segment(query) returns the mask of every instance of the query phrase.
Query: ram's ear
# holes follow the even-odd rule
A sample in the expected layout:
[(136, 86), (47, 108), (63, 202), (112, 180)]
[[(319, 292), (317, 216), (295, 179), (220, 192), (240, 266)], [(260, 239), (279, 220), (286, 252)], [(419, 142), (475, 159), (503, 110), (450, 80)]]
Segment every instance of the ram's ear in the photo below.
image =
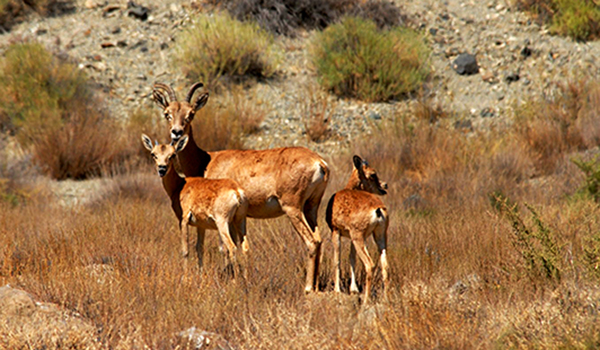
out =
[(151, 139), (146, 135), (144, 134), (142, 134), (141, 138), (143, 145), (147, 150), (152, 151), (153, 147)]
[(205, 106), (207, 102), (209, 97), (209, 93), (207, 92), (205, 92), (198, 96), (194, 103), (193, 107), (196, 112)]

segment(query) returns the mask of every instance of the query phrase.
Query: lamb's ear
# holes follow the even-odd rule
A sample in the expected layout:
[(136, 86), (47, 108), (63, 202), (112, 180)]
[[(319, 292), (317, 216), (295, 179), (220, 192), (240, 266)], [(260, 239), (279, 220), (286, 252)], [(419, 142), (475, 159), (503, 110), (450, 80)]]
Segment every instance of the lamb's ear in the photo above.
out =
[(175, 150), (177, 154), (178, 153), (185, 148), (187, 144), (189, 139), (188, 135), (184, 135), (177, 143), (175, 146)]
[(367, 164), (366, 161), (365, 161), (358, 156), (356, 154), (353, 158), (353, 162), (356, 169), (361, 180), (362, 181), (364, 181), (366, 178), (364, 171), (364, 167), (368, 165)]
[(152, 151), (153, 147), (151, 139), (146, 135), (144, 134), (142, 134), (141, 139), (144, 146), (147, 150)]
[(363, 165), (363, 161), (358, 155), (354, 155), (353, 158), (353, 163), (355, 168), (360, 171), (361, 170), (362, 170)]

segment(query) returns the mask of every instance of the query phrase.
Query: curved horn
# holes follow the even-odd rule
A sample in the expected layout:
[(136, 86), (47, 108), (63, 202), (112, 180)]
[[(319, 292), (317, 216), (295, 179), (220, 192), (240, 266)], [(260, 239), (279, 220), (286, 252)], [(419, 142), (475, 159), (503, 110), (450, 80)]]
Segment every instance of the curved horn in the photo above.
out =
[(178, 101), (177, 100), (175, 93), (172, 88), (168, 85), (163, 83), (155, 83), (153, 87), (154, 91), (155, 90), (161, 89), (167, 92), (170, 102)]
[(196, 90), (204, 86), (203, 83), (199, 82), (198, 82), (194, 84), (193, 84), (190, 89), (186, 97), (186, 102), (190, 103), (193, 96)]

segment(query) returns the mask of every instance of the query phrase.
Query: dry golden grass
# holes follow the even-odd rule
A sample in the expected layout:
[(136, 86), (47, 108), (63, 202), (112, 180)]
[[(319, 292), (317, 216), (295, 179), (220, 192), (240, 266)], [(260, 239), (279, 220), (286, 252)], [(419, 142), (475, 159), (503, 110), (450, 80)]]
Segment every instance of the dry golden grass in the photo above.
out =
[[(300, 239), (286, 219), (249, 221), (250, 256), (239, 261), (241, 271), (234, 280), (227, 276), (224, 255), (219, 252), (216, 232), (208, 231), (203, 273), (185, 269), (179, 251), (180, 242), (175, 218), (165, 197), (158, 199), (159, 179), (144, 176), (121, 179), (92, 205), (69, 208), (58, 207), (41, 198), (15, 204), (0, 202), (0, 285), (8, 283), (77, 313), (97, 329), (97, 338), (102, 349), (174, 349), (175, 334), (192, 326), (222, 335), (240, 349), (365, 349), (598, 348), (600, 342), (597, 260), (589, 259), (590, 245), (600, 233), (600, 207), (591, 199), (574, 195), (585, 176), (565, 156), (556, 158), (553, 170), (538, 178), (537, 157), (518, 121), (512, 129), (465, 135), (443, 118), (433, 125), (425, 118), (412, 119), (399, 115), (363, 140), (357, 140), (351, 148), (378, 169), (382, 180), (391, 185), (385, 200), (391, 215), (388, 252), (391, 268), (390, 300), (383, 300), (381, 274), (376, 270), (374, 289), (374, 305), (362, 306), (357, 296), (334, 294), (330, 235), (325, 229), (322, 263), (319, 278), (321, 293), (305, 295), (302, 290), (306, 253)], [(560, 281), (529, 273), (519, 245), (514, 245), (515, 230), (541, 229), (523, 205), (529, 203), (556, 241)], [(327, 158), (333, 175), (325, 199), (332, 193), (342, 188), (351, 168), (351, 154), (334, 154)], [(524, 224), (516, 228), (508, 218), (494, 209), (491, 193), (502, 194), (521, 207), (516, 214)], [(12, 330), (0, 324), (0, 348), (28, 348)], [(343, 290), (349, 292), (348, 242), (342, 242)], [(364, 273), (359, 263), (358, 284), (364, 283)], [(533, 254), (541, 255), (542, 243), (534, 245)], [(591, 124), (596, 122), (591, 113), (587, 115)], [(368, 248), (375, 257), (373, 243)]]

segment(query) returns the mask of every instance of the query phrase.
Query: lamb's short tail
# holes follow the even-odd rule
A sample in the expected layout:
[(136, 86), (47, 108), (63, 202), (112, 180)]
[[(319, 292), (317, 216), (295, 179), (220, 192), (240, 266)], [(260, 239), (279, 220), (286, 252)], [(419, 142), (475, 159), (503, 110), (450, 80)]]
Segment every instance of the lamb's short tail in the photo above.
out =
[(237, 197), (239, 206), (238, 207), (237, 212), (237, 216), (242, 216), (243, 214), (244, 218), (247, 214), (248, 208), (248, 200), (246, 196), (244, 191), (242, 189), (238, 189), (237, 192)]

